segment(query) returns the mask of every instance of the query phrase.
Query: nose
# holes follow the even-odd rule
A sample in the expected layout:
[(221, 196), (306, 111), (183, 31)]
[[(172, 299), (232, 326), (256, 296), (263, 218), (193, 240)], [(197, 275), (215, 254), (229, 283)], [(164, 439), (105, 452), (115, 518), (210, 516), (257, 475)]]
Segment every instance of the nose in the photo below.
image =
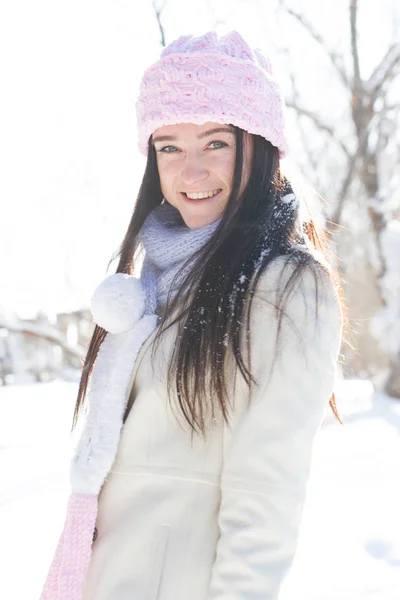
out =
[(181, 176), (183, 182), (187, 185), (193, 185), (201, 181), (203, 181), (208, 178), (209, 172), (205, 165), (199, 157), (195, 155), (190, 156), (188, 154), (182, 167)]

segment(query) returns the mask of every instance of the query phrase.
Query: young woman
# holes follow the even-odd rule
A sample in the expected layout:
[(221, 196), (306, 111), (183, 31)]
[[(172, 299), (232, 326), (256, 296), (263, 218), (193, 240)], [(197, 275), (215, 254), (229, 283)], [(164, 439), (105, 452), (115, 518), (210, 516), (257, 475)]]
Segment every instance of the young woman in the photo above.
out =
[(234, 31), (219, 39), (213, 31), (201, 37), (183, 36), (164, 49), (160, 59), (144, 73), (137, 105), (139, 143), (148, 160), (135, 209), (119, 252), (118, 272), (105, 278), (93, 294), (92, 311), (96, 326), (84, 366), (74, 418), (82, 427), (72, 462), (68, 515), (42, 595), (42, 600), (275, 600), (295, 553), (311, 459), (313, 441), (329, 401), (337, 417), (332, 391), (342, 332), (342, 314), (335, 281), (312, 221), (302, 217), (301, 203), (280, 168), (280, 158), (287, 154), (282, 96), (268, 60)]

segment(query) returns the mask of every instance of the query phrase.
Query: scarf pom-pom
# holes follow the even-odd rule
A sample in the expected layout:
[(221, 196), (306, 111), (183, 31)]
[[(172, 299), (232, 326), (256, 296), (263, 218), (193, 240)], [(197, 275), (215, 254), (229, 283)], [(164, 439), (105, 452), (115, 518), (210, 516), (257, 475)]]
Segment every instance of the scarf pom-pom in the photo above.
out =
[(95, 290), (91, 299), (91, 310), (94, 322), (107, 331), (114, 334), (126, 332), (130, 329), (140, 320), (144, 313), (145, 309), (145, 292), (140, 280), (130, 275), (122, 273), (117, 273), (109, 276), (104, 279)]

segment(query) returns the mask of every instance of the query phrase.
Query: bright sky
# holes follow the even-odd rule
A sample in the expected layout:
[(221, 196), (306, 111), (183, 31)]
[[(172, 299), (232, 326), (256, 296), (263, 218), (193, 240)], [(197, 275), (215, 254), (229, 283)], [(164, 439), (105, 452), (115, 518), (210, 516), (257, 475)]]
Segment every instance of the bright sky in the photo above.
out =
[[(131, 213), (144, 167), (144, 159), (137, 153), (134, 105), (142, 70), (157, 58), (160, 49), (159, 35), (150, 0), (139, 2), (78, 0), (62, 3), (51, 0), (15, 0), (2, 5), (0, 19), (0, 38), (2, 94), (0, 100), (0, 196), (3, 210), (0, 222), (0, 279), (2, 283), (0, 313), (13, 311), (23, 316), (33, 316), (37, 310), (58, 311), (87, 306), (93, 289), (106, 274), (107, 263), (123, 238)], [(312, 72), (304, 94), (311, 102), (328, 110), (331, 94), (321, 96), (320, 89), (328, 90), (333, 74), (323, 69), (314, 44), (309, 42), (294, 23), (282, 26), (274, 14), (275, 0), (167, 0), (164, 21), (168, 41), (184, 33), (200, 34), (215, 27), (220, 33), (237, 28), (256, 46), (262, 47), (274, 55), (282, 41), (290, 45), (295, 73), (310, 73), (310, 63), (319, 77)], [(363, 63), (368, 73), (384, 51), (393, 26), (390, 10), (395, 0), (363, 0), (360, 21)], [(341, 19), (348, 2), (304, 0), (293, 4), (313, 20), (317, 20), (332, 43), (348, 36)]]

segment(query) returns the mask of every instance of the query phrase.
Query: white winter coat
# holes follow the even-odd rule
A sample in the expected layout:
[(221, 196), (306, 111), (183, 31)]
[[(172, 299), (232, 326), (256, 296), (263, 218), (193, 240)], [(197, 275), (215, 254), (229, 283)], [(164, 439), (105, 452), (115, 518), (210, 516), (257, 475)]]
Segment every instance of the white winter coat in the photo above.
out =
[(317, 319), (314, 276), (307, 270), (286, 306), (281, 333), (280, 351), (276, 357), (275, 344), (277, 321), (272, 302), (293, 268), (282, 274), (283, 258), (275, 260), (259, 281), (251, 312), (251, 370), (260, 385), (253, 390), (250, 407), (248, 388), (240, 374), (230, 382), (235, 409), (231, 427), (215, 422), (206, 441), (195, 435), (191, 446), (189, 427), (176, 404), (171, 407), (167, 400), (166, 379), (168, 357), (175, 342), (176, 327), (171, 328), (161, 339), (153, 370), (150, 355), (153, 333), (142, 347), (133, 370), (130, 396), (133, 404), (123, 428), (115, 461), (100, 493), (97, 529), (83, 600), (276, 600), (283, 580), (294, 558), (309, 473), (314, 437), (324, 417), (333, 388), (341, 335), (341, 313), (333, 286), (326, 274), (322, 273)]

